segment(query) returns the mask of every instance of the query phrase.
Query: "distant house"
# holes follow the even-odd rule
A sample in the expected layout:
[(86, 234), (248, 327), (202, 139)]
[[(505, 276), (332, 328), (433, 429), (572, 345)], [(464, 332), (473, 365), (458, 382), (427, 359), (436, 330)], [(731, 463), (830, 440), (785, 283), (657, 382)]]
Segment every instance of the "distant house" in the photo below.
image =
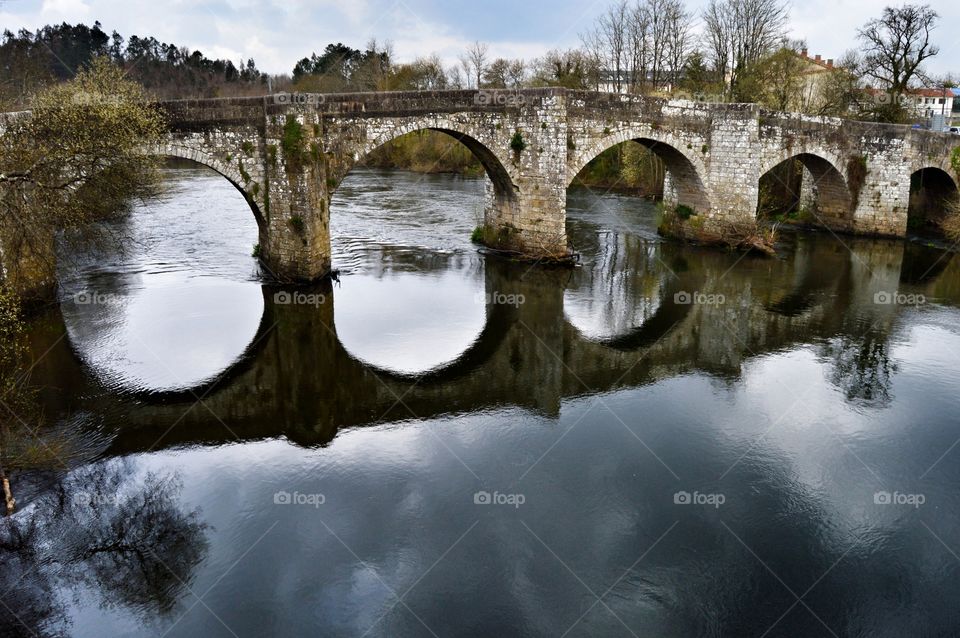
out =
[(833, 59), (825, 59), (820, 55), (810, 56), (807, 49), (803, 49), (796, 54), (803, 64), (801, 73), (803, 77), (803, 88), (802, 93), (799, 97), (799, 103), (793, 106), (794, 110), (809, 112), (817, 112), (826, 100), (825, 95), (825, 90), (828, 86), (827, 81), (831, 74), (846, 72), (842, 69), (835, 66)]
[(955, 96), (952, 89), (936, 88), (921, 88), (910, 91), (908, 96), (911, 100), (911, 106), (914, 113), (919, 117), (927, 119), (942, 114), (949, 118), (952, 114), (954, 106)]
[[(929, 121), (935, 116), (943, 115), (945, 122), (949, 122), (958, 104), (958, 95), (954, 89), (941, 88), (923, 88), (911, 89), (902, 96), (902, 103), (904, 107), (915, 119)], [(876, 103), (883, 103), (890, 100), (889, 93), (883, 89), (869, 88), (865, 91)]]

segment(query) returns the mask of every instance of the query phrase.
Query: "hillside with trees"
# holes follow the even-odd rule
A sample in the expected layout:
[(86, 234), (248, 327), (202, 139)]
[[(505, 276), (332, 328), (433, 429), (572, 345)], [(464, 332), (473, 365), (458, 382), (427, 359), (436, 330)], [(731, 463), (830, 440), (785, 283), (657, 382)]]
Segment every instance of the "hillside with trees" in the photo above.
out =
[(208, 58), (200, 51), (160, 41), (153, 37), (130, 36), (126, 38), (115, 31), (108, 35), (96, 21), (93, 26), (62, 24), (43, 27), (34, 32), (22, 30), (17, 33), (5, 31), (0, 39), (0, 108), (7, 111), (26, 107), (26, 97), (43, 87), (70, 79), (97, 58), (105, 58), (123, 69), (129, 78), (143, 86), (147, 94), (156, 98), (190, 98), (264, 94), (266, 90), (266, 75), (258, 70), (253, 59), (237, 62)]

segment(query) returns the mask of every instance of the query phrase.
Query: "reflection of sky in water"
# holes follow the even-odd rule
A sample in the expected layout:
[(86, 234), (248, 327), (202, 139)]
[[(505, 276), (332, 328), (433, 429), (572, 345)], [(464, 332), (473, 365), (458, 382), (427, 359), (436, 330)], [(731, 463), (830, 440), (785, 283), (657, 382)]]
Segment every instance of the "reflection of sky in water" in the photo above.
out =
[(263, 313), (263, 300), (250, 250), (257, 237), (257, 226), (249, 206), (230, 183), (206, 168), (166, 169), (165, 192), (157, 199), (135, 205), (127, 218), (117, 223), (120, 231), (131, 236), (122, 254), (112, 250), (66, 255), (62, 309), (71, 341), (83, 359), (106, 384), (129, 389), (157, 391), (190, 388), (219, 374), (245, 352), (255, 335)]
[(640, 326), (660, 308), (661, 301), (658, 297), (634, 296), (628, 288), (619, 287), (616, 295), (610, 296), (592, 288), (568, 289), (564, 295), (564, 312), (571, 324), (575, 327), (586, 337), (593, 339), (608, 339), (623, 335), (631, 330)]
[(191, 278), (182, 274), (163, 273), (141, 276), (141, 285), (127, 289), (122, 296), (99, 298), (106, 303), (80, 304), (68, 297), (61, 306), (72, 340), (82, 357), (108, 384), (151, 390), (182, 389), (192, 387), (224, 370), (246, 350), (257, 330), (263, 311), (263, 301), (258, 284), (250, 282), (233, 282), (216, 279)]
[[(750, 303), (728, 306), (741, 322), (724, 327), (712, 313), (668, 336), (649, 376), (633, 386), (582, 387), (580, 372), (601, 365), (646, 366), (646, 350), (614, 354), (574, 339), (554, 351), (523, 333), (525, 348), (498, 353), (493, 373), (515, 381), (517, 394), (558, 396), (556, 412), (512, 408), (471, 410), (457, 403), (486, 378), (426, 388), (438, 405), (457, 414), (341, 431), (325, 448), (303, 449), (278, 439), (215, 447), (189, 447), (135, 456), (139, 470), (182, 471), (182, 508), (201, 507), (210, 549), (187, 580), (194, 594), (182, 593), (180, 608), (151, 625), (121, 608), (100, 609), (81, 587), (82, 610), (65, 594), (74, 636), (159, 635), (184, 613), (169, 635), (212, 636), (226, 633), (221, 621), (242, 635), (423, 635), (430, 632), (390, 592), (396, 590), (437, 635), (562, 635), (595, 600), (583, 585), (609, 596), (586, 615), (571, 635), (626, 635), (621, 619), (639, 634), (678, 638), (694, 635), (760, 635), (793, 605), (771, 636), (823, 636), (825, 630), (782, 585), (805, 594), (804, 601), (841, 636), (953, 636), (957, 617), (958, 473), (958, 311), (940, 306), (900, 311), (873, 303), (874, 293), (899, 286), (897, 268), (863, 269), (856, 259), (850, 275), (830, 264), (794, 275), (790, 263), (710, 256), (711, 272), (733, 278), (727, 283)], [(165, 355), (173, 368), (229, 359), (241, 353), (260, 319), (261, 290), (245, 280), (247, 236), (230, 240), (233, 263), (214, 265), (237, 274), (209, 280), (199, 276), (221, 230), (206, 223), (173, 231), (198, 260), (180, 268), (174, 249), (154, 261), (144, 256), (129, 269), (103, 266), (66, 291), (65, 311), (77, 348), (127, 374), (156, 375), (155, 384), (172, 382), (157, 369), (138, 369), (148, 354), (135, 339), (174, 340)], [(426, 370), (462, 354), (484, 326), (483, 272), (460, 230), (470, 225), (442, 197), (433, 237), (456, 254), (441, 257), (405, 240), (391, 246), (366, 237), (391, 237), (387, 223), (369, 234), (376, 209), (356, 207), (368, 220), (337, 255), (350, 265), (333, 293), (337, 333), (349, 352), (375, 365), (407, 371)], [(643, 322), (666, 287), (648, 236), (631, 243), (628, 232), (577, 212), (569, 225), (586, 264), (567, 283), (563, 312), (590, 335), (611, 336)], [(926, 494), (923, 510), (875, 506), (872, 495), (879, 490)], [(522, 508), (477, 506), (473, 495), (480, 490), (524, 494)], [(676, 505), (678, 490), (725, 495), (722, 509)], [(274, 504), (279, 491), (325, 495), (320, 508)], [(112, 295), (104, 305), (77, 305), (68, 298), (81, 289)], [(301, 381), (311, 370), (281, 367), (262, 376)], [(797, 316), (765, 310), (795, 291)], [(822, 237), (810, 264), (837, 253)], [(397, 176), (398, 187), (414, 193), (415, 178)], [(866, 242), (896, 262), (897, 248)], [(278, 406), (264, 402), (264, 420), (277, 420)], [(521, 308), (535, 318), (544, 296)], [(542, 307), (549, 319), (560, 313), (559, 304)], [(215, 327), (235, 326), (236, 342)], [(305, 402), (324, 401), (323, 392), (310, 392)], [(264, 437), (285, 431), (271, 424)], [(203, 336), (184, 342), (186, 330)]]
[[(71, 341), (81, 356), (106, 383), (123, 388), (156, 391), (189, 388), (215, 376), (241, 356), (253, 339), (263, 314), (263, 301), (250, 248), (257, 240), (257, 225), (247, 203), (225, 179), (205, 168), (168, 168), (161, 198), (135, 206), (129, 217), (117, 223), (130, 238), (124, 252), (105, 251), (93, 257), (85, 250), (63, 254), (63, 311)], [(334, 290), (337, 331), (347, 350), (368, 364), (406, 373), (422, 372), (457, 358), (476, 338), (484, 326), (483, 273), (468, 235), (477, 222), (474, 208), (483, 206), (483, 180), (357, 169), (343, 182), (334, 199), (332, 223), (334, 265), (343, 269), (343, 285)], [(98, 303), (76, 303), (78, 295), (86, 295)]]
[(456, 358), (474, 341), (483, 329), (486, 315), (482, 272), (449, 270), (433, 274), (400, 273), (377, 277), (358, 275), (344, 277), (342, 285), (335, 289), (334, 311), (337, 334), (344, 348), (354, 356), (371, 365), (399, 372), (413, 373), (425, 371)]
[[(931, 417), (957, 412), (957, 393), (942, 393), (922, 402), (929, 368), (947, 367), (960, 344), (957, 333), (925, 327), (915, 337), (932, 338), (931, 348), (895, 339), (889, 355), (902, 366), (891, 393), (909, 399), (899, 409), (863, 411), (847, 402), (828, 378), (829, 361), (811, 344), (749, 360), (735, 383), (698, 373), (604, 394), (600, 408), (591, 397), (565, 400), (555, 419), (513, 408), (346, 431), (324, 449), (304, 449), (279, 441), (162, 452), (138, 459), (140, 471), (183, 471), (183, 508), (202, 507), (211, 549), (189, 586), (203, 596), (209, 610), (186, 594), (181, 608), (151, 631), (139, 629), (122, 610), (77, 609), (76, 636), (159, 633), (182, 614), (173, 635), (219, 635), (223, 623), (254, 635), (299, 635), (321, 626), (332, 635), (422, 635), (422, 624), (390, 594), (410, 591), (404, 601), (439, 635), (455, 635), (465, 627), (530, 627), (529, 635), (562, 635), (593, 601), (569, 571), (600, 592), (617, 582), (606, 603), (633, 630), (671, 638), (705, 634), (721, 618), (722, 635), (759, 635), (795, 600), (769, 572), (767, 566), (798, 592), (824, 576), (804, 601), (839, 632), (845, 620), (868, 628), (862, 636), (949, 635), (911, 631), (917, 618), (897, 611), (896, 600), (906, 599), (937, 628), (948, 626), (951, 612), (942, 595), (956, 577), (951, 557), (920, 521), (954, 545), (957, 505), (955, 463), (945, 463), (924, 483), (916, 479), (956, 436)], [(880, 489), (924, 492), (937, 504), (921, 511), (873, 506), (873, 494)], [(583, 618), (576, 635), (620, 635), (621, 621), (603, 607)], [(723, 508), (676, 506), (672, 497), (677, 490), (724, 493)], [(525, 495), (521, 508), (474, 505), (473, 494), (480, 489)], [(782, 636), (818, 635), (819, 622), (804, 614), (784, 619)], [(321, 507), (274, 504), (275, 492), (325, 495)]]

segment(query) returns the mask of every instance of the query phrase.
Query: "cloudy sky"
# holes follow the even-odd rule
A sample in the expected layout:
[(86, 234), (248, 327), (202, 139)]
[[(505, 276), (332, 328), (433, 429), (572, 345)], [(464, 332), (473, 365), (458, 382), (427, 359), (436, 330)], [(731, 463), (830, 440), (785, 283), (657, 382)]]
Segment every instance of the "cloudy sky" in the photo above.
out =
[[(495, 56), (533, 58), (554, 47), (576, 46), (578, 37), (613, 0), (201, 0), (0, 0), (0, 29), (32, 29), (51, 23), (100, 21), (107, 32), (116, 30), (123, 34), (152, 35), (160, 40), (200, 50), (209, 56), (233, 59), (253, 57), (261, 69), (276, 73), (290, 72), (296, 60), (337, 40), (358, 48), (373, 37), (392, 41), (397, 58), (402, 62), (434, 51), (448, 61), (455, 61), (467, 44), (475, 40), (488, 41)], [(791, 11), (792, 37), (806, 39), (811, 53), (834, 59), (855, 45), (855, 28), (880, 12), (885, 3), (880, 0), (796, 0)], [(955, 0), (928, 0), (942, 17), (936, 40), (943, 51), (930, 70), (937, 73), (960, 72), (960, 3)], [(698, 11), (708, 0), (688, 0), (688, 7)]]

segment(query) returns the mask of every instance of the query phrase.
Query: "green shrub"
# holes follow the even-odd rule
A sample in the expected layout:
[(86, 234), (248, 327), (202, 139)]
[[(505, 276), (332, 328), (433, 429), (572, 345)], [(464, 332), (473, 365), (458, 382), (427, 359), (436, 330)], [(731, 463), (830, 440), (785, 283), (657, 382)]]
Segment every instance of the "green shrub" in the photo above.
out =
[(518, 154), (522, 152), (526, 147), (526, 143), (521, 132), (517, 130), (513, 135), (510, 142), (510, 146), (513, 151)]
[(305, 156), (304, 146), (305, 138), (303, 127), (294, 115), (288, 115), (283, 130), (283, 135), (281, 141), (281, 149), (288, 168), (300, 166), (304, 162)]

